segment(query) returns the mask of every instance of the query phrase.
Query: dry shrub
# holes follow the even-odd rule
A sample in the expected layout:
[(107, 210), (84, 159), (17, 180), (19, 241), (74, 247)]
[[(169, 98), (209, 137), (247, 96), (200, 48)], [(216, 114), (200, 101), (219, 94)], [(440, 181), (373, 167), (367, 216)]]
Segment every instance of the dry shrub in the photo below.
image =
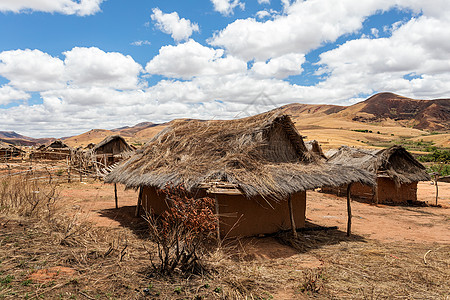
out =
[(25, 175), (26, 176), (8, 176), (1, 179), (0, 184), (0, 212), (11, 214), (16, 214), (23, 217), (37, 217), (46, 219), (52, 216), (56, 209), (56, 205), (59, 198), (59, 192), (55, 184), (44, 181), (34, 180)]
[(157, 255), (159, 263), (155, 264), (152, 259), (152, 264), (153, 270), (161, 274), (169, 275), (178, 269), (184, 273), (197, 274), (203, 274), (206, 270), (202, 257), (203, 258), (206, 248), (206, 243), (216, 229), (217, 223), (217, 219), (213, 212), (214, 203), (214, 199), (206, 197), (197, 199), (190, 197), (183, 186), (180, 185), (176, 186), (167, 186), (162, 192), (166, 194), (166, 201), (169, 209), (158, 217), (153, 214), (147, 215), (151, 239), (157, 244)]
[(302, 281), (299, 287), (300, 291), (306, 293), (319, 293), (319, 291), (323, 288), (324, 284), (324, 277), (323, 270), (322, 268), (319, 268), (315, 269), (307, 269), (304, 275), (303, 282)]

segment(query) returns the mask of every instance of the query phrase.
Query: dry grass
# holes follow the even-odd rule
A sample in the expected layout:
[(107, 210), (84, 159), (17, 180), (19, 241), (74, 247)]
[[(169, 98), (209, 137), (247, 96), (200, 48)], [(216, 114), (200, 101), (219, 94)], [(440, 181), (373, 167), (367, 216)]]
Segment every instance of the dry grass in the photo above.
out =
[[(356, 236), (347, 238), (344, 232), (336, 230), (301, 233), (298, 240), (294, 240), (287, 234), (282, 234), (279, 239), (297, 249), (293, 254), (271, 259), (258, 259), (246, 254), (239, 241), (226, 244), (220, 249), (214, 249), (206, 256), (210, 274), (202, 276), (175, 274), (169, 277), (157, 277), (150, 270), (150, 253), (157, 250), (140, 228), (118, 228), (91, 227), (80, 213), (65, 215), (64, 207), (55, 204), (51, 210), (40, 204), (37, 214), (22, 213), (27, 209), (4, 209), (0, 214), (0, 299), (56, 299), (247, 299), (300, 299), (304, 298), (335, 299), (443, 299), (450, 294), (450, 245), (393, 243), (386, 244)], [(31, 280), (30, 276), (40, 270), (46, 270), (59, 266), (74, 270), (74, 274), (67, 276), (62, 272), (49, 280), (43, 281)], [(306, 257), (312, 257), (321, 262), (319, 267), (304, 264)], [(40, 218), (49, 211), (53, 211), (51, 218)], [(22, 201), (22, 205), (28, 206), (27, 201)]]

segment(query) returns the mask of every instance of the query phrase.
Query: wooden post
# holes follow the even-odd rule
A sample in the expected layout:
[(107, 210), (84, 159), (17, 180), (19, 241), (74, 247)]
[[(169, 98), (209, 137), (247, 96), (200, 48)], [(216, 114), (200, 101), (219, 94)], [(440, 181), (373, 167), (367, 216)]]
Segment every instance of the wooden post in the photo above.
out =
[(216, 234), (219, 247), (220, 245), (220, 226), (219, 209), (219, 205), (217, 197), (217, 194), (215, 194), (215, 213), (217, 218), (216, 223)]
[(296, 229), (295, 220), (293, 211), (293, 207), (291, 197), (291, 193), (288, 198), (288, 202), (290, 218), (292, 234), (293, 234), (294, 238), (296, 238), (298, 237)]
[(68, 183), (72, 182), (71, 181), (71, 177), (70, 170), (71, 172), (70, 167), (70, 163), (67, 157), (66, 159), (67, 167), (68, 179)]
[(436, 196), (435, 203), (437, 207), (438, 204), (438, 179), (439, 175), (435, 175), (434, 179), (434, 183), (436, 190)]
[(114, 183), (114, 187), (115, 199), (115, 206), (117, 210), (118, 208), (118, 200), (117, 189), (117, 185), (118, 184)]
[(82, 175), (81, 162), (79, 168), (80, 182), (82, 182)]
[(136, 208), (135, 215), (137, 217), (139, 217), (140, 213), (140, 207), (142, 203), (143, 189), (143, 187), (140, 187), (139, 190), (138, 200)]
[(351, 189), (352, 183), (349, 183), (347, 189), (347, 211), (348, 215), (347, 230), (347, 236), (350, 236), (351, 232), (351, 218), (352, 220), (351, 207), (350, 201), (351, 193)]

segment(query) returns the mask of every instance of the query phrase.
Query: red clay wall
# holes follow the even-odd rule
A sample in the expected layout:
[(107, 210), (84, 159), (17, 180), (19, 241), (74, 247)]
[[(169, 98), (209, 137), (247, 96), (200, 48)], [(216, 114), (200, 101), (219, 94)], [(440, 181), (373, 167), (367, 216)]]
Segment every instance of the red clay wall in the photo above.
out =
[[(240, 195), (233, 196), (227, 195), (217, 195), (217, 199), (219, 203), (220, 229), (222, 237), (241, 236), (251, 236), (260, 234), (273, 233), (283, 229), (290, 229), (290, 224), (288, 201), (277, 202), (268, 200), (270, 205), (261, 197), (256, 197), (249, 199)], [(164, 194), (158, 195), (155, 188), (145, 187), (143, 191), (143, 208), (148, 211), (151, 209), (157, 214), (161, 214), (167, 207)], [(305, 223), (306, 197), (306, 192), (300, 192), (291, 196), (296, 226), (298, 228), (304, 227)]]
[(409, 184), (403, 184), (397, 188), (394, 181), (387, 178), (378, 178), (377, 181), (378, 203), (405, 203), (408, 201), (417, 201), (417, 182)]
[(357, 198), (369, 200), (373, 200), (374, 198), (374, 191), (372, 187), (373, 186), (364, 185), (360, 183), (353, 183), (351, 187), (351, 196)]

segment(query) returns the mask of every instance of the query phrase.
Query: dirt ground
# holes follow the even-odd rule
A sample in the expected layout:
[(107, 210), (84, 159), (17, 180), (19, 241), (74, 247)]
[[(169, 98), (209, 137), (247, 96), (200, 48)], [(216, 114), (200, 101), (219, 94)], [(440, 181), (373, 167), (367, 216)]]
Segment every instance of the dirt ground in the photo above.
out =
[[(450, 183), (439, 183), (439, 196), (438, 203), (443, 207), (421, 207), (403, 206), (373, 205), (364, 202), (352, 201), (352, 233), (367, 238), (385, 242), (450, 243)], [(97, 182), (64, 184), (61, 195), (66, 203), (70, 203), (73, 210), (80, 211), (85, 218), (98, 226), (117, 227), (126, 224), (134, 224), (140, 220), (134, 217), (135, 206), (137, 201), (137, 192), (133, 190), (124, 190), (124, 186), (118, 185), (118, 197), (119, 209), (115, 209), (114, 192), (113, 185)], [(309, 191), (307, 195), (307, 203), (306, 216), (309, 223), (320, 226), (337, 226), (341, 230), (345, 230), (347, 222), (346, 199), (332, 195)], [(281, 253), (278, 248), (280, 244), (260, 240), (259, 243), (265, 244), (258, 247), (253, 243), (249, 248), (255, 257), (268, 258), (273, 258), (276, 253)], [(420, 182), (418, 186), (418, 200), (431, 204), (435, 204), (435, 187), (428, 182)], [(292, 251), (286, 250), (283, 255)]]
[[(307, 192), (307, 206), (306, 213), (308, 225), (317, 226), (338, 226), (336, 245), (337, 251), (346, 251), (346, 255), (353, 257), (360, 255), (372, 259), (372, 256), (384, 255), (385, 260), (393, 259), (397, 261), (399, 255), (411, 255), (415, 259), (422, 259), (422, 254), (417, 258), (413, 252), (398, 253), (398, 245), (404, 245), (405, 249), (419, 248), (419, 253), (424, 249), (450, 246), (450, 183), (439, 183), (439, 203), (442, 207), (425, 207), (372, 205), (364, 202), (352, 201), (352, 235), (359, 241), (370, 241), (370, 249), (352, 247), (353, 254), (348, 252), (347, 243), (344, 239), (347, 221), (346, 200), (347, 199), (314, 191)], [(321, 245), (306, 251), (300, 251), (282, 243), (273, 237), (243, 239), (239, 241), (239, 257), (256, 268), (270, 272), (281, 278), (289, 275), (289, 284), (280, 286), (278, 290), (272, 293), (273, 299), (308, 299), (307, 295), (294, 291), (299, 289), (296, 285), (305, 271), (320, 275), (324, 267), (333, 268), (320, 257), (327, 251)], [(124, 186), (118, 185), (119, 210), (115, 208), (113, 185), (93, 182), (89, 183), (75, 183), (63, 185), (62, 196), (66, 203), (70, 203), (73, 210), (80, 213), (97, 226), (116, 227), (129, 226), (143, 221), (134, 217), (135, 206), (137, 201), (137, 192), (133, 190), (124, 190)], [(418, 185), (418, 200), (434, 205), (435, 199), (435, 187), (428, 182), (423, 182)], [(386, 249), (389, 244), (394, 247), (390, 252)], [(236, 245), (224, 245), (234, 250)], [(342, 260), (346, 263), (352, 260), (347, 257)]]
[[(376, 206), (352, 200), (353, 222), (351, 238), (345, 235), (347, 219), (345, 198), (310, 191), (307, 195), (307, 210), (308, 226), (338, 226), (338, 230), (300, 232), (298, 239), (293, 239), (289, 232), (270, 236), (223, 241), (221, 248), (208, 254), (208, 264), (213, 273), (205, 276), (159, 278), (150, 271), (150, 253), (155, 245), (148, 239), (146, 223), (143, 219), (134, 217), (138, 193), (118, 185), (119, 208), (115, 209), (114, 186), (91, 180), (87, 182), (63, 183), (59, 185), (60, 194), (59, 209), (64, 209), (68, 218), (52, 218), (39, 222), (0, 214), (0, 299), (39, 299), (290, 299), (447, 299), (450, 294), (450, 194), (450, 184), (439, 183), (439, 207)], [(434, 202), (434, 186), (422, 182), (419, 186), (419, 200)], [(92, 222), (95, 226), (84, 224), (84, 220)]]

